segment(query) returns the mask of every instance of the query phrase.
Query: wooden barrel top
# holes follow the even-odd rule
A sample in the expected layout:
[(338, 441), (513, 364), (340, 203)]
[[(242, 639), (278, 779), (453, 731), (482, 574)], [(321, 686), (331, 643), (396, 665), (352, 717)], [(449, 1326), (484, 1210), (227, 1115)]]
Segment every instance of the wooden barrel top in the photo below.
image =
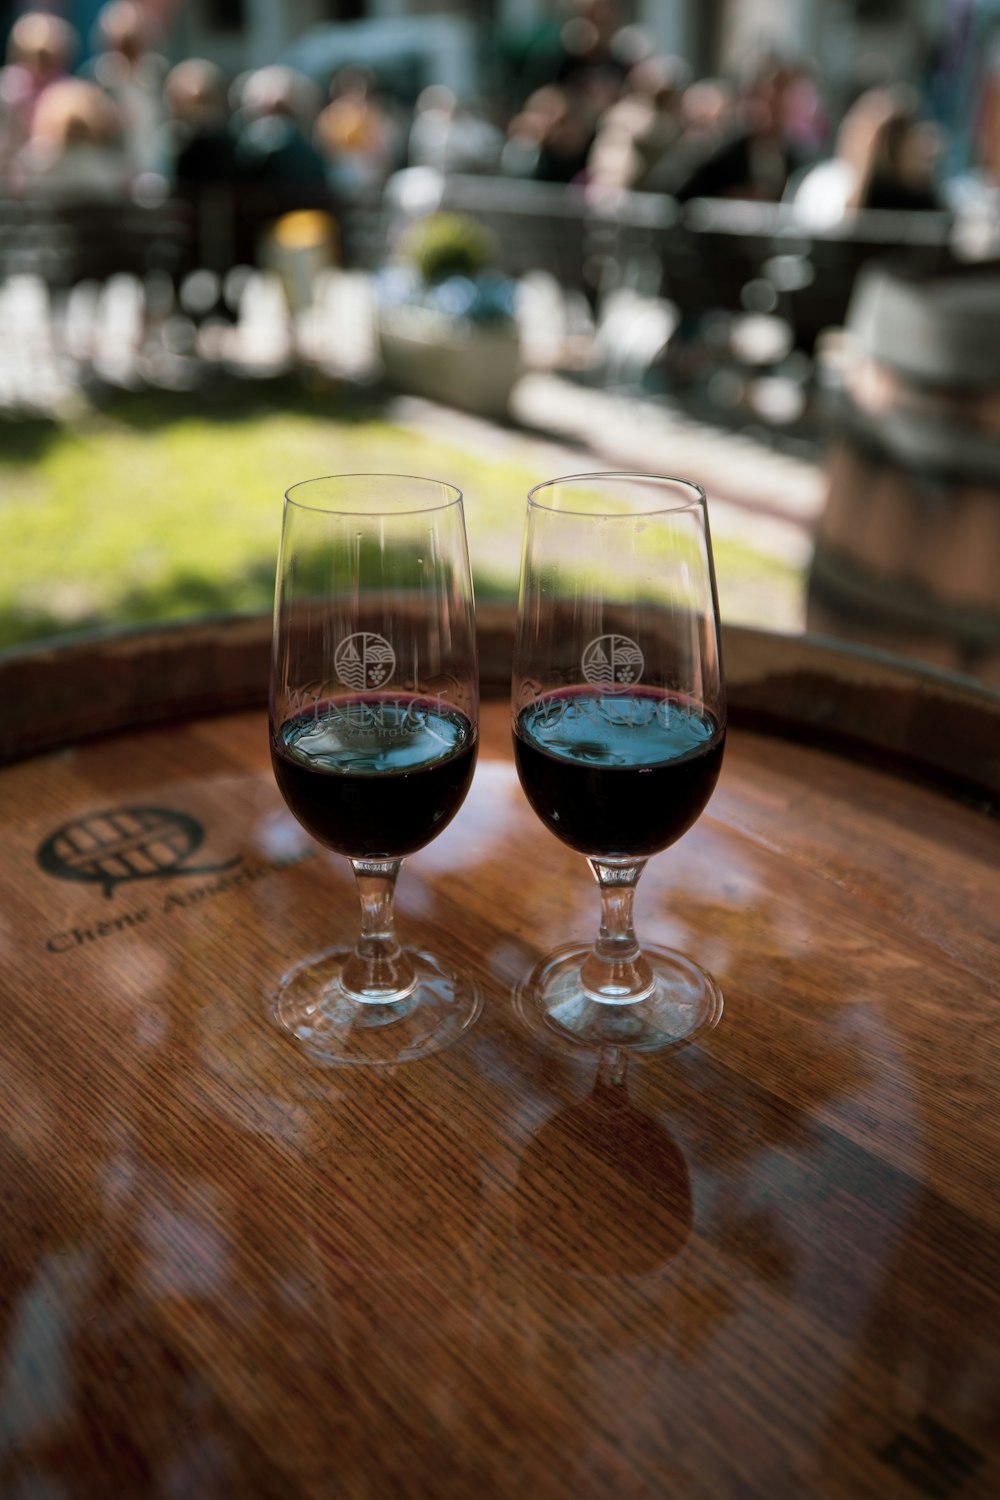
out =
[[(856, 669), (854, 721), (833, 714), (848, 658), (777, 644), (766, 670), (753, 664), (754, 636), (729, 636), (734, 721), (719, 787), (705, 815), (675, 847), (649, 862), (636, 899), (640, 936), (688, 951), (720, 978), (727, 1008), (718, 1029), (685, 1050), (627, 1064), (529, 1033), (513, 1010), (513, 988), (546, 950), (595, 931), (598, 895), (584, 863), (548, 834), (527, 807), (512, 768), (506, 703), (485, 704), (480, 763), (467, 804), (438, 841), (406, 862), (397, 892), (400, 936), (444, 954), (478, 983), (484, 1004), (477, 1026), (448, 1051), (389, 1073), (314, 1068), (270, 1021), (267, 996), (291, 961), (355, 934), (356, 902), (346, 863), (316, 850), (284, 811), (269, 768), (264, 713), (207, 636), (200, 688), (190, 670), (162, 710), (114, 715), (115, 667), (105, 664), (103, 708), (89, 700), (76, 658), (78, 744), (63, 725), (42, 753), (17, 759), (15, 714), (6, 714), (8, 766), (1, 771), (0, 1188), (4, 1191), (0, 1495), (207, 1497), (619, 1497), (964, 1499), (1000, 1495), (999, 822), (969, 800), (991, 801), (998, 718), (968, 687), (919, 676), (869, 657)], [(4, 669), (42, 694), (43, 652)], [(52, 656), (50, 719), (72, 712)], [(961, 801), (944, 782), (950, 712)]]

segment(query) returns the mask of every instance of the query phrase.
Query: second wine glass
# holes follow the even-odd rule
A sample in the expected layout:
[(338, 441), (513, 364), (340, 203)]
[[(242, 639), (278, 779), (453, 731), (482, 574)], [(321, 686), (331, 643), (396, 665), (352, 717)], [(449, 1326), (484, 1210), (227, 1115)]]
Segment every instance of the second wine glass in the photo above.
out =
[(513, 732), (516, 767), (528, 801), (547, 829), (587, 858), (602, 894), (600, 935), (592, 946), (568, 945), (543, 959), (517, 993), (524, 1018), (574, 1043), (652, 1052), (677, 1045), (717, 1022), (723, 1006), (716, 981), (688, 957), (670, 950), (639, 947), (632, 920), (636, 885), (649, 857), (673, 843), (697, 820), (713, 792), (721, 767), (727, 727), (716, 588), (705, 492), (683, 480), (622, 473), (574, 476), (538, 486), (528, 495), (513, 672)]
[(282, 979), (276, 1001), (276, 1018), (318, 1061), (382, 1066), (421, 1057), (456, 1039), (475, 1019), (479, 1001), (475, 988), (432, 953), (402, 949), (395, 936), (392, 906), (401, 861), (437, 837), (458, 810), (472, 781), (478, 741), (478, 682), (472, 586), (461, 494), (450, 485), (413, 476), (360, 474), (313, 480), (294, 486), (286, 496), (275, 603), (270, 698), (270, 745), (277, 786), (295, 817), (321, 844), (351, 859), (361, 902), (361, 934), (355, 947), (334, 948), (296, 964)]

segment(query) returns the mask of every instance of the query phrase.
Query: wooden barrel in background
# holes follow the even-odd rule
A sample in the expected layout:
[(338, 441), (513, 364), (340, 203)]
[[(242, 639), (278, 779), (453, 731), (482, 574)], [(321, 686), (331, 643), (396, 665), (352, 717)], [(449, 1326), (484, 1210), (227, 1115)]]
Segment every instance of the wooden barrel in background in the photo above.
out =
[(1000, 681), (1000, 275), (994, 264), (960, 267), (950, 260), (926, 272), (887, 265), (867, 268), (860, 276), (847, 321), (848, 354), (843, 387), (834, 409), (826, 507), (819, 528), (809, 583), (808, 628), (872, 644), (996, 683)]

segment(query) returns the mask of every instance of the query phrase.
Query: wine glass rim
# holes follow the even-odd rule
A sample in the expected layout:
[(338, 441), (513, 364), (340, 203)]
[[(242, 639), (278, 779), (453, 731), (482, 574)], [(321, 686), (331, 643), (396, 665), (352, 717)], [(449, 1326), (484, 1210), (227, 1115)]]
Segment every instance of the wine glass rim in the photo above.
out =
[[(299, 509), (331, 514), (378, 516), (397, 516), (442, 510), (461, 504), (463, 499), (462, 491), (448, 482), (425, 476), (394, 472), (358, 471), (320, 476), (298, 481), (285, 491), (285, 502)], [(440, 492), (447, 492), (434, 503), (417, 504), (404, 508), (379, 508), (348, 504), (310, 504), (296, 496), (297, 491), (308, 490), (315, 486), (351, 480), (388, 480), (405, 481), (435, 488)]]
[[(624, 518), (702, 509), (707, 508), (707, 496), (704, 488), (695, 481), (679, 476), (653, 474), (639, 471), (615, 470), (611, 471), (592, 471), (553, 478), (534, 486), (528, 493), (528, 505), (555, 514), (582, 515), (604, 518)], [(625, 511), (619, 509), (599, 510), (579, 510), (572, 507), (547, 504), (541, 494), (558, 486), (583, 484), (591, 481), (643, 482), (650, 485), (679, 486), (688, 492), (690, 498), (684, 499), (677, 498), (674, 502)]]

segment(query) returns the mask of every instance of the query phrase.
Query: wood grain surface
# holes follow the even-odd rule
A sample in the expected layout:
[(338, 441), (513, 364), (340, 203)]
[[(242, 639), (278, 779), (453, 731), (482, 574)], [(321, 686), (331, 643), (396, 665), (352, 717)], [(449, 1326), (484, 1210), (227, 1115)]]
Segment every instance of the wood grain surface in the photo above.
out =
[(252, 710), (122, 733), (10, 765), (1, 773), (0, 1118), (3, 1295), (0, 1301), (0, 1495), (14, 1497), (535, 1497), (815, 1497), (959, 1500), (1000, 1494), (1000, 1106), (998, 823), (876, 766), (744, 729), (731, 732), (722, 779), (706, 814), (675, 848), (650, 861), (636, 900), (640, 936), (688, 950), (720, 978), (727, 1006), (720, 1027), (696, 1047), (630, 1064), (535, 1036), (514, 1013), (513, 988), (545, 951), (595, 931), (599, 903), (584, 862), (547, 834), (526, 806), (510, 762), (508, 707), (486, 706), (479, 768), (466, 806), (437, 842), (406, 862), (397, 892), (400, 937), (446, 955), (482, 988), (478, 1025), (449, 1051), (389, 1073), (315, 1068), (269, 1020), (269, 997), (282, 971), (301, 956), (354, 936), (357, 906), (346, 863), (316, 850), (283, 809), (269, 768), (264, 715)]

